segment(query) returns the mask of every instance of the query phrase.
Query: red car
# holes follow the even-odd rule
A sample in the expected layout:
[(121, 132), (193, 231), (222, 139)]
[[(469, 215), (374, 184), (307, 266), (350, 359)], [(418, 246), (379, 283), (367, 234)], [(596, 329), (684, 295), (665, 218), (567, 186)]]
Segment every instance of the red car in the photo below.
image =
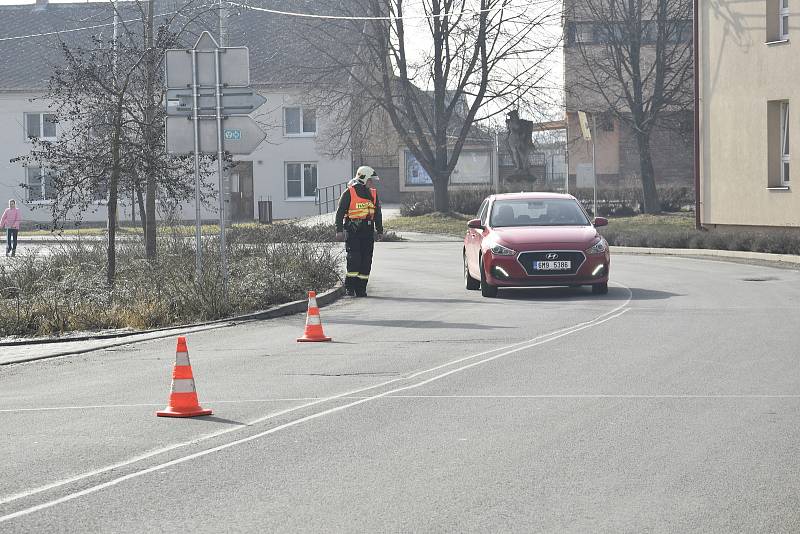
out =
[(464, 240), (463, 257), (465, 285), (468, 290), (480, 289), (484, 297), (496, 297), (499, 287), (554, 286), (572, 286), (591, 285), (593, 293), (605, 295), (608, 291), (610, 256), (608, 242), (597, 232), (596, 227), (608, 225), (607, 219), (598, 216), (592, 221), (576, 198), (567, 194), (530, 192), (492, 195), (484, 200), (476, 218), (468, 222), (469, 229)]

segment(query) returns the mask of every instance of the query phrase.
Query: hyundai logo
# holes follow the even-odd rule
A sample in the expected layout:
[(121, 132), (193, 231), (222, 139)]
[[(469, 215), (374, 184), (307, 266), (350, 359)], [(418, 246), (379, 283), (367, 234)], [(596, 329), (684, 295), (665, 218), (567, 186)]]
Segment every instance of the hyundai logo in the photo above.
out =
[(559, 257), (557, 253), (548, 253), (546, 257), (549, 260), (554, 260), (558, 258)]

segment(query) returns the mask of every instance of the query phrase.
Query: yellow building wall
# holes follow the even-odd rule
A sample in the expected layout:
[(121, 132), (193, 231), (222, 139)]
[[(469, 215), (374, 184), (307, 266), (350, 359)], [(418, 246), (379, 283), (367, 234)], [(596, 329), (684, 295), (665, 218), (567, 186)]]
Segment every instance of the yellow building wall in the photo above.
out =
[[(790, 19), (789, 40), (781, 43), (770, 42), (777, 22), (766, 14), (773, 6), (770, 0), (721, 0), (717, 2), (700, 1), (700, 67), (701, 219), (704, 224), (780, 227), (800, 227), (800, 48), (800, 12), (794, 6)], [(768, 101), (788, 100), (790, 108), (790, 185), (788, 189), (770, 188), (768, 148)]]

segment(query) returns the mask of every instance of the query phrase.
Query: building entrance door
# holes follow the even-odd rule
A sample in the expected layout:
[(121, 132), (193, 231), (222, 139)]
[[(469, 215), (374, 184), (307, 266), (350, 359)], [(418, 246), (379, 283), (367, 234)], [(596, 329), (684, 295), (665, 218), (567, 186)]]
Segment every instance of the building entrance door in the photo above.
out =
[(231, 220), (238, 222), (241, 221), (250, 221), (254, 219), (253, 161), (243, 161), (238, 163), (230, 170), (231, 190)]

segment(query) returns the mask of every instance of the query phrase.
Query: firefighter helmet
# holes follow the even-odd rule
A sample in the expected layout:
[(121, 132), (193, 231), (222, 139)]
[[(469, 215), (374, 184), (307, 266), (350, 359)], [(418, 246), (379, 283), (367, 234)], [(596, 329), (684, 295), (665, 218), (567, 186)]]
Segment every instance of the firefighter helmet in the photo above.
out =
[(356, 174), (353, 180), (358, 182), (362, 184), (366, 184), (367, 179), (380, 180), (373, 168), (369, 166), (361, 166), (356, 170)]

